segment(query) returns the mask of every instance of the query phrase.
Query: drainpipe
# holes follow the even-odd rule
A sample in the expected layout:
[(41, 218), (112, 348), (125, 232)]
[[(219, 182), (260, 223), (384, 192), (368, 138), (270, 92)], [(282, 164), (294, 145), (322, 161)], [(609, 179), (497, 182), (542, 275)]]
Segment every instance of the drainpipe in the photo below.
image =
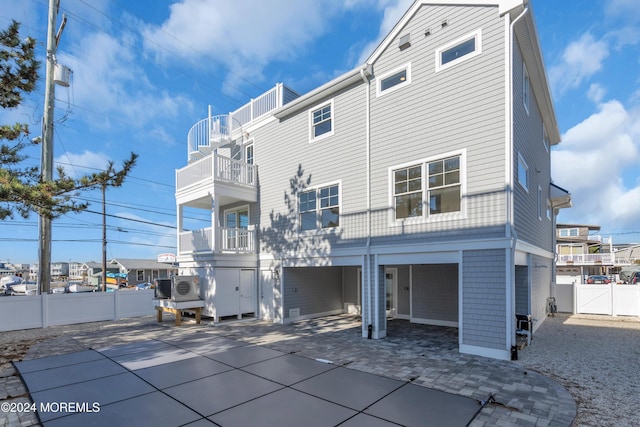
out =
[(508, 125), (509, 133), (508, 142), (509, 146), (508, 151), (508, 165), (507, 169), (509, 172), (507, 182), (508, 193), (507, 202), (507, 215), (508, 225), (506, 231), (510, 246), (507, 275), (506, 297), (507, 305), (507, 326), (506, 331), (507, 337), (507, 341), (512, 343), (512, 352), (516, 339), (514, 327), (515, 312), (515, 256), (517, 236), (514, 227), (513, 197), (514, 175), (513, 163), (514, 157), (514, 135), (513, 122), (514, 118), (513, 99), (513, 70), (514, 28), (516, 23), (528, 13), (530, 8), (526, 7), (511, 23), (509, 29), (509, 54), (507, 67), (508, 77), (508, 97), (509, 121)]
[[(366, 276), (366, 282), (370, 291), (370, 282), (371, 232), (371, 184), (370, 179), (371, 175), (370, 170), (371, 165), (370, 154), (370, 81), (368, 77), (365, 73), (365, 69), (371, 74), (370, 64), (366, 64), (368, 65), (360, 70), (360, 74), (365, 86), (365, 105), (366, 113), (365, 126), (366, 160), (366, 199), (367, 213), (366, 217), (367, 227), (366, 250), (365, 262), (367, 275), (365, 276), (363, 271), (363, 279), (362, 283), (364, 286)], [(369, 291), (368, 299), (369, 303), (368, 318), (367, 325), (372, 325), (371, 294)], [(372, 331), (368, 328), (368, 336), (370, 337)], [(363, 326), (364, 331), (364, 321)]]

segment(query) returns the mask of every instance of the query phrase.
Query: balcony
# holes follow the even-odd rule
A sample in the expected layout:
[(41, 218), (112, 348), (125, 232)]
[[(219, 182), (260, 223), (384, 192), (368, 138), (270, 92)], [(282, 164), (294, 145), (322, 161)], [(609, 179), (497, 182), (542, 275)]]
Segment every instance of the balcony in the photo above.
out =
[(595, 254), (581, 254), (559, 255), (556, 265), (560, 266), (571, 265), (614, 265), (614, 258), (613, 254), (607, 253), (597, 253)]
[(191, 163), (187, 166), (176, 171), (176, 197), (179, 203), (186, 203), (204, 196), (225, 197), (228, 202), (235, 200), (242, 201), (257, 201), (257, 166), (213, 153), (206, 157)]
[(235, 111), (225, 115), (212, 116), (210, 110), (208, 117), (196, 123), (190, 130), (188, 134), (188, 159), (190, 163), (210, 154), (217, 148), (232, 141), (235, 136), (240, 137), (242, 128), (256, 123), (268, 114), (299, 96), (296, 92), (279, 83), (275, 87), (249, 102)]
[(191, 254), (205, 254), (218, 253), (241, 254), (256, 254), (256, 249), (257, 235), (254, 228), (246, 229), (218, 227), (215, 233), (216, 228), (210, 226), (210, 228), (181, 232), (179, 234), (178, 251), (180, 255)]

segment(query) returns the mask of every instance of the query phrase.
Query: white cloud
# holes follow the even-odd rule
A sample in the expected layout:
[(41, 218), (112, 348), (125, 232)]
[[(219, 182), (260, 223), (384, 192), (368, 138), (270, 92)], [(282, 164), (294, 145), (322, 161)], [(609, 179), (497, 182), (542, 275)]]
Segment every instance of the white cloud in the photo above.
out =
[(82, 176), (103, 170), (105, 170), (108, 164), (111, 159), (105, 153), (85, 151), (81, 153), (74, 153), (68, 152), (56, 158), (54, 161), (56, 167), (60, 166), (64, 169), (66, 174), (76, 179)]
[(601, 85), (597, 83), (594, 83), (590, 85), (587, 95), (590, 100), (597, 104), (601, 102), (604, 97), (606, 93), (606, 89), (601, 86)]
[[(58, 54), (58, 61), (72, 69), (72, 89), (74, 102), (86, 109), (96, 113), (89, 116), (95, 125), (107, 127), (115, 124), (122, 128), (130, 127), (139, 128), (162, 119), (175, 117), (181, 109), (191, 109), (191, 103), (183, 95), (171, 95), (167, 91), (156, 88), (150, 81), (139, 60), (135, 38), (130, 34), (125, 34), (118, 38), (104, 33), (90, 33), (79, 39), (78, 43), (70, 47), (66, 52)], [(57, 88), (58, 93), (63, 89)]]
[(572, 128), (563, 135), (563, 142), (552, 153), (552, 172), (555, 182), (572, 193), (574, 207), (561, 212), (562, 221), (599, 224), (606, 230), (635, 229), (640, 221), (640, 183), (637, 179), (637, 166), (640, 162), (640, 111), (626, 109), (620, 102), (613, 100), (598, 105), (600, 110)]
[[(344, 6), (339, 2), (323, 1), (275, 0), (267, 2), (250, 0), (184, 0), (170, 6), (170, 16), (160, 27), (149, 25), (141, 31), (145, 39), (145, 48), (165, 62), (183, 58), (206, 69), (208, 63), (223, 64), (229, 71), (229, 83), (236, 84), (233, 79), (246, 79), (261, 80), (263, 67), (271, 60), (291, 60), (297, 56), (297, 51), (326, 31), (333, 15)], [(351, 2), (346, 7), (352, 7), (355, 3)]]
[(578, 87), (581, 83), (602, 69), (602, 63), (609, 55), (609, 48), (606, 42), (602, 40), (595, 40), (593, 36), (589, 33), (585, 33), (577, 40), (569, 44), (566, 48), (563, 54), (561, 63), (550, 68), (549, 74), (552, 86), (556, 89), (556, 93), (562, 94), (569, 89)]
[(395, 1), (391, 0), (382, 0), (378, 2), (378, 8), (383, 11), (383, 19), (380, 26), (377, 38), (366, 46), (363, 50), (360, 57), (359, 63), (363, 63), (374, 51), (381, 42), (383, 38), (387, 36), (394, 26), (408, 10), (414, 0), (399, 0)]

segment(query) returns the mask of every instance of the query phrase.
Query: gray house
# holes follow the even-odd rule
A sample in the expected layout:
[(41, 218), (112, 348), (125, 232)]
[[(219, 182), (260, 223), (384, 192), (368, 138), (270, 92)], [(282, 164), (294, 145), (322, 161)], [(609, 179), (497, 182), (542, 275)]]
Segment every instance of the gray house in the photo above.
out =
[[(251, 315), (279, 323), (352, 311), (362, 317), (362, 337), (385, 338), (388, 318), (458, 328), (459, 351), (507, 360), (515, 340), (515, 313), (532, 314), (536, 329), (546, 317), (546, 299), (553, 291), (555, 217), (560, 207), (569, 206), (569, 195), (551, 184), (550, 149), (560, 138), (530, 4), (524, 0), (416, 1), (364, 64), (302, 96), (281, 84), (232, 113), (204, 118), (188, 134), (188, 165), (176, 172), (176, 196), (178, 219), (178, 260), (181, 274), (200, 275), (201, 295), (206, 301), (205, 314), (216, 317)], [(191, 228), (186, 213), (194, 209), (210, 211), (211, 225), (203, 229)]]

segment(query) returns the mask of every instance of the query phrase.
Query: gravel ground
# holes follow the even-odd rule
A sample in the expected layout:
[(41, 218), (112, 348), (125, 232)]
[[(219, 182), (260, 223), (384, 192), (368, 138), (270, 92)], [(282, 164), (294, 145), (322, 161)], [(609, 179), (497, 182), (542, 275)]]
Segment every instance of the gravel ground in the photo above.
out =
[[(527, 369), (539, 372), (552, 378), (562, 384), (576, 400), (578, 412), (572, 426), (640, 426), (640, 318), (570, 315), (560, 314), (546, 319), (534, 336), (532, 345), (519, 352), (519, 359), (516, 363)], [(114, 322), (91, 323), (0, 333), (0, 383), (10, 384), (19, 380), (10, 362), (24, 359), (29, 351), (29, 358), (46, 356), (38, 354), (39, 342), (51, 339), (56, 340), (66, 352), (80, 350), (84, 347), (70, 337), (76, 334), (82, 334), (111, 328)], [(125, 328), (129, 322), (132, 327), (155, 322), (155, 316), (116, 322), (119, 329)], [(0, 395), (0, 401), (10, 397)]]
[(575, 315), (571, 316), (560, 314), (548, 318), (534, 335), (532, 345), (519, 354), (518, 364), (546, 375), (562, 384), (576, 400), (578, 412), (572, 426), (640, 426), (640, 319), (632, 317), (618, 317), (583, 315)]

